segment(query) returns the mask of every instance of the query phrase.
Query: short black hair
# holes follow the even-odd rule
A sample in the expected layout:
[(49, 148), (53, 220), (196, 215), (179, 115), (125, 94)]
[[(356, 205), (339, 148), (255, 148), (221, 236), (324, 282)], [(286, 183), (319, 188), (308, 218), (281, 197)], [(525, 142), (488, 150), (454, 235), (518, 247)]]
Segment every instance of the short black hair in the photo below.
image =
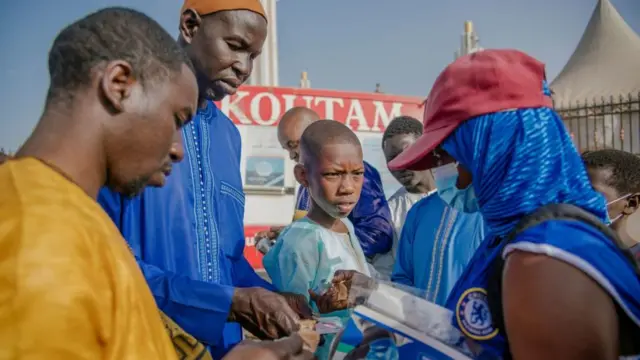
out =
[(417, 138), (423, 134), (423, 125), (420, 121), (415, 118), (408, 116), (399, 116), (392, 119), (392, 120), (384, 131), (382, 139), (382, 144), (384, 147), (384, 142), (389, 139), (397, 135), (415, 135)]
[(324, 146), (332, 144), (351, 144), (361, 148), (360, 141), (355, 133), (347, 126), (335, 120), (317, 120), (309, 125), (304, 131), (301, 137), (300, 143), (301, 159), (303, 164), (310, 159), (318, 156)]
[(64, 94), (68, 95), (79, 88), (89, 85), (94, 69), (111, 61), (120, 60), (126, 61), (132, 66), (135, 76), (144, 85), (147, 81), (157, 79), (180, 71), (183, 63), (193, 69), (191, 62), (184, 51), (163, 27), (150, 17), (138, 11), (122, 7), (109, 7), (90, 14), (63, 29), (55, 39), (49, 52), (48, 65), (50, 78), (49, 98)]
[(585, 165), (588, 169), (605, 169), (610, 170), (612, 174), (608, 180), (608, 184), (617, 190), (619, 194), (624, 195), (632, 193), (640, 192), (640, 157), (625, 151), (613, 149), (604, 149), (595, 151), (587, 151), (582, 154), (582, 158)]

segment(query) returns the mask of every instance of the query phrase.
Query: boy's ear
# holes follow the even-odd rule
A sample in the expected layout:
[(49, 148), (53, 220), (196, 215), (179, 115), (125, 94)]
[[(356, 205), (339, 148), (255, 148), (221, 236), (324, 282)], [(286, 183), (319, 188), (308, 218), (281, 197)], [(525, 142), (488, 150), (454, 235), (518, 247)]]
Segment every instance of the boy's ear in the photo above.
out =
[(304, 187), (308, 187), (307, 171), (306, 170), (302, 164), (296, 164), (294, 168), (294, 174), (297, 181), (300, 184)]

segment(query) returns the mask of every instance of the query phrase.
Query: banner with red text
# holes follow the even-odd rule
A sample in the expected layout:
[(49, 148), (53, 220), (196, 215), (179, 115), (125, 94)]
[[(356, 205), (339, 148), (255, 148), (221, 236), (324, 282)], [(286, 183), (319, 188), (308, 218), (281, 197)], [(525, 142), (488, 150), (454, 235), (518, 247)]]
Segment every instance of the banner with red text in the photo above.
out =
[(375, 93), (362, 93), (298, 88), (242, 86), (235, 95), (226, 97), (218, 103), (220, 109), (237, 125), (248, 125), (275, 126), (283, 114), (292, 107), (303, 106), (310, 108), (318, 113), (321, 118), (337, 120), (351, 127), (354, 131), (363, 132), (383, 132), (388, 124), (393, 118), (401, 115), (412, 116), (422, 121), (422, 104), (424, 99), (416, 97), (398, 96)]

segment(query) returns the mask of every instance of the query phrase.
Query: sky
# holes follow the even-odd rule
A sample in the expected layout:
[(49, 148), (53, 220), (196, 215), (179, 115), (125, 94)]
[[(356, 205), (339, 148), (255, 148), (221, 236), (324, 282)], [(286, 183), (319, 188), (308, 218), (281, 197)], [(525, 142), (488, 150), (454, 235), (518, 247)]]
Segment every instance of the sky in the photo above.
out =
[[(372, 91), (379, 82), (384, 92), (403, 95), (426, 96), (437, 75), (453, 58), (455, 50), (459, 47), (464, 21), (472, 20), (484, 48), (518, 48), (547, 63), (548, 78), (552, 79), (562, 68), (574, 50), (591, 15), (597, 0), (455, 0), (439, 1), (417, 0), (278, 0), (277, 14), (280, 86), (298, 86), (301, 72), (307, 70), (313, 88), (355, 91)], [(0, 147), (15, 151), (32, 130), (41, 114), (48, 85), (47, 52), (58, 31), (68, 24), (92, 11), (108, 6), (128, 6), (144, 12), (157, 20), (172, 34), (177, 36), (177, 23), (182, 0), (24, 0), (4, 2), (0, 16), (0, 48), (4, 49), (0, 62), (0, 83), (4, 84), (0, 101), (3, 114), (0, 118)], [(635, 32), (640, 33), (640, 0), (610, 0)]]

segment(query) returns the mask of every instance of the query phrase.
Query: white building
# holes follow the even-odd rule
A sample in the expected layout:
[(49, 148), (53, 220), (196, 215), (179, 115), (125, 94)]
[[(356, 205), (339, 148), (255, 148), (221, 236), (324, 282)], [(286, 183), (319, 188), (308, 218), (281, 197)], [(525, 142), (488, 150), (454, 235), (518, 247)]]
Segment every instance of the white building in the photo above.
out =
[(277, 24), (277, 13), (276, 4), (277, 0), (260, 0), (266, 12), (268, 23), (268, 34), (263, 49), (262, 54), (258, 57), (254, 63), (254, 68), (251, 76), (246, 83), (249, 85), (272, 86), (279, 86), (279, 80), (278, 57)]

